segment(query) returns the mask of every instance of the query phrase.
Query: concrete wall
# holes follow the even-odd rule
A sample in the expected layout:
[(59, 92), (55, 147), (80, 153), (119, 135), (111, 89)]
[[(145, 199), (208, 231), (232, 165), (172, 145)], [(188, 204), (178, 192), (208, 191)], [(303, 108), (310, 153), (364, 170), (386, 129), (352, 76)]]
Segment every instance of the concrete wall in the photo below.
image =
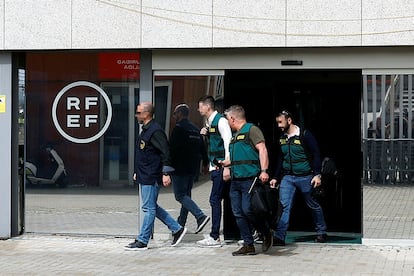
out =
[(414, 45), (414, 5), (408, 0), (314, 0), (310, 1), (296, 0), (240, 0), (236, 1), (222, 0), (125, 0), (121, 1), (107, 0), (2, 0), (0, 4), (0, 50), (35, 49), (73, 49), (152, 48), (156, 49), (167, 48), (293, 47), (340, 46), (369, 46)]
[(1, 100), (0, 107), (0, 124), (1, 128), (0, 143), (0, 180), (0, 238), (8, 238), (11, 233), (11, 182), (12, 184), (11, 175), (11, 143), (12, 103), (11, 78), (12, 80), (11, 59), (11, 54), (0, 54), (0, 96)]
[[(367, 48), (357, 47), (337, 47), (325, 48), (279, 48), (273, 49), (269, 48), (239, 49), (161, 49), (152, 51), (152, 65), (154, 70), (204, 70), (213, 69), (217, 70), (234, 69), (309, 69), (361, 69), (367, 72), (381, 74), (401, 73), (408, 74), (413, 74), (414, 62), (414, 54), (413, 47), (371, 47)], [(301, 66), (291, 65), (282, 65), (282, 60), (296, 60), (304, 62)]]

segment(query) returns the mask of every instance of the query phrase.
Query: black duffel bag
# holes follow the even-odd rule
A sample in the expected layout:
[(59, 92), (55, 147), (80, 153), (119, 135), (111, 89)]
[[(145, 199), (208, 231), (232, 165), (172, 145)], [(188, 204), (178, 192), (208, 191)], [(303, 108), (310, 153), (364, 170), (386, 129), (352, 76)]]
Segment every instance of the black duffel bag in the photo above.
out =
[(251, 195), (251, 208), (255, 216), (261, 217), (267, 220), (272, 227), (272, 228), (276, 226), (281, 214), (282, 208), (279, 199), (279, 193), (278, 189), (274, 188), (270, 188), (268, 184), (263, 183), (256, 177), (250, 188), (249, 192)]

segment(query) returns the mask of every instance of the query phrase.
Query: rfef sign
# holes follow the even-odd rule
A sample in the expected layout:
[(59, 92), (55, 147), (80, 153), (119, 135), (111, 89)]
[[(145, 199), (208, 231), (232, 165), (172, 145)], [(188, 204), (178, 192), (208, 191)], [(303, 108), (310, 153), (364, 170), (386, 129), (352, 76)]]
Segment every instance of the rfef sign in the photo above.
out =
[[(54, 125), (60, 134), (66, 139), (75, 143), (89, 143), (95, 141), (103, 135), (109, 127), (112, 117), (112, 106), (109, 98), (102, 88), (93, 83), (85, 81), (77, 81), (66, 86), (60, 90), (54, 100), (52, 108), (52, 116)], [(106, 104), (106, 113), (104, 112), (105, 106), (101, 106)], [(100, 100), (100, 95), (103, 99), (103, 101)], [(103, 118), (105, 122), (101, 122)]]

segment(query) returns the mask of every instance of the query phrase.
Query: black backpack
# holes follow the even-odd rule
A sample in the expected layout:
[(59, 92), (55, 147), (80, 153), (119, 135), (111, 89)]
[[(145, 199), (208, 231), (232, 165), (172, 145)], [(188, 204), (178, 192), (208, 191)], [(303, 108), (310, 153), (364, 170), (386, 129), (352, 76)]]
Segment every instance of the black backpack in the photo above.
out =
[[(332, 185), (332, 183), (336, 183), (338, 175), (338, 172), (334, 159), (330, 157), (323, 157), (322, 160), (321, 169), (321, 173), (322, 185), (314, 189), (312, 193), (315, 198), (321, 198), (325, 196), (327, 192), (328, 186)], [(302, 144), (309, 159), (309, 160), (313, 159), (307, 147), (304, 137), (305, 134), (306, 136), (306, 130), (304, 130), (304, 131), (300, 133), (300, 137), (301, 143)]]

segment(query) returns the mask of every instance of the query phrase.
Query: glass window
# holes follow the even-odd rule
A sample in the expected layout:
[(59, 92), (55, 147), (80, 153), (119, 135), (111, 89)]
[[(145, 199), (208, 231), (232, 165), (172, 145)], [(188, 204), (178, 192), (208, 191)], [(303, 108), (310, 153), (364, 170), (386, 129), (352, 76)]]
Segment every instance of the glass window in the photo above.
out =
[(87, 186), (124, 185), (132, 182), (128, 173), (128, 165), (135, 151), (127, 150), (133, 147), (134, 129), (129, 127), (134, 121), (135, 106), (139, 98), (140, 53), (136, 52), (33, 52), (27, 54), (25, 75), (26, 81), (26, 144), (27, 160), (32, 169), (31, 175), (27, 177), (29, 186)]

